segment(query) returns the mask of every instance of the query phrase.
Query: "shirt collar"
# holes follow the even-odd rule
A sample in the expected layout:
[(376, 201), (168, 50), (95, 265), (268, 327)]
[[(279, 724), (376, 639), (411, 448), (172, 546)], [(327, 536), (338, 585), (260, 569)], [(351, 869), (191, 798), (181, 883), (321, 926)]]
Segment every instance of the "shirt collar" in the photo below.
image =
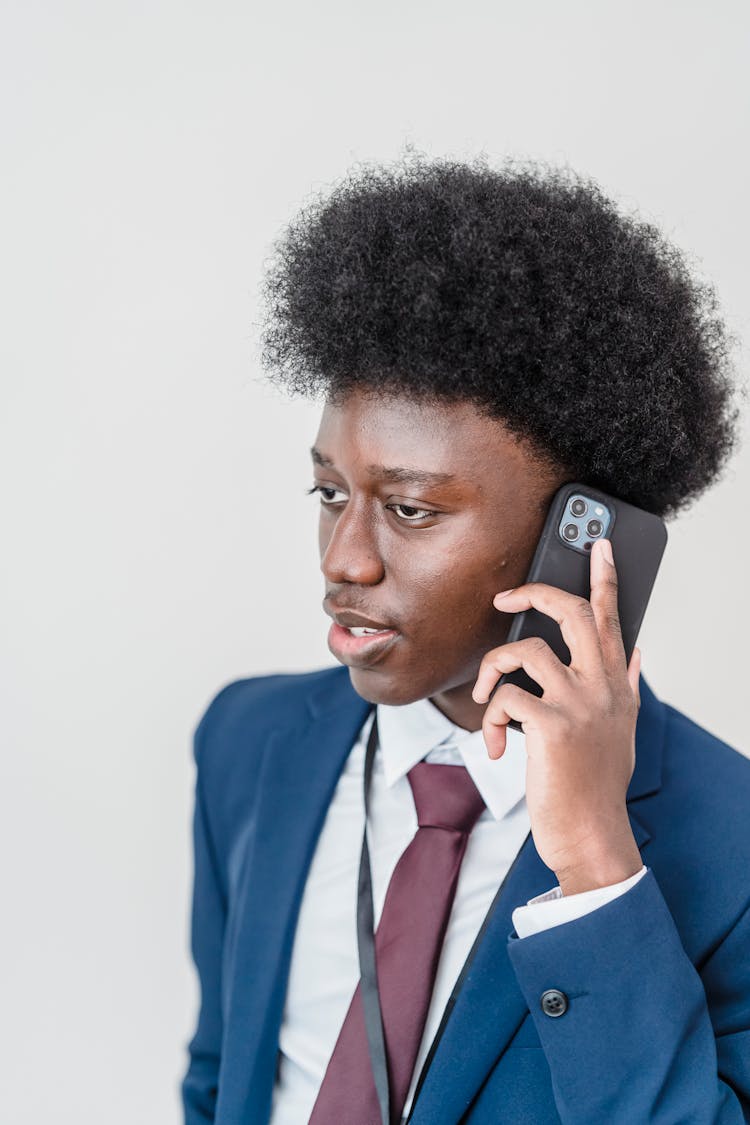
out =
[(506, 751), (500, 760), (489, 759), (481, 731), (471, 732), (455, 725), (427, 698), (399, 706), (377, 704), (378, 734), (386, 784), (391, 787), (440, 743), (455, 747), (493, 817), (499, 821), (525, 796), (526, 760), (525, 737), (522, 732), (508, 727)]

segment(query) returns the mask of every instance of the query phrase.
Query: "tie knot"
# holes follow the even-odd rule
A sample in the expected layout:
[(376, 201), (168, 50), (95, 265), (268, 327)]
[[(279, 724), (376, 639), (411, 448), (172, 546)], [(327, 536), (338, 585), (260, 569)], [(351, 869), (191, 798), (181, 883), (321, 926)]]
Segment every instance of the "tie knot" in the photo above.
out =
[(485, 807), (485, 803), (465, 766), (431, 763), (420, 761), (407, 773), (415, 802), (419, 827), (434, 827), (450, 829), (469, 834)]

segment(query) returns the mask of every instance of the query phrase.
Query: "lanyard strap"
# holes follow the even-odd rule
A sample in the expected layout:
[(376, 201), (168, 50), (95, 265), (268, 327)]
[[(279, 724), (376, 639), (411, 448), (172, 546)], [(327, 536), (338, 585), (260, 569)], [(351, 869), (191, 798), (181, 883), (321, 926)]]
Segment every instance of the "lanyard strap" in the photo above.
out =
[(360, 969), (360, 983), (366, 1031), (374, 1081), (381, 1112), (382, 1125), (390, 1125), (389, 1080), (380, 1001), (377, 980), (374, 935), (374, 913), (370, 864), (367, 840), (367, 822), (369, 815), (369, 794), (375, 752), (378, 744), (377, 712), (374, 712), (373, 722), (367, 744), (364, 774), (364, 800), (365, 818), (359, 872), (357, 910), (357, 932)]

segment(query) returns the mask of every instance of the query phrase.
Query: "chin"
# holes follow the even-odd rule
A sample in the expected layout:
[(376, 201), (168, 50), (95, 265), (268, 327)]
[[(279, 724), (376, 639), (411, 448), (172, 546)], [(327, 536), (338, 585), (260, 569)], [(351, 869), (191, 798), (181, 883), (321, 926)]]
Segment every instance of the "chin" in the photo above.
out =
[(370, 703), (397, 706), (408, 704), (427, 697), (435, 692), (428, 688), (414, 688), (407, 677), (400, 677), (396, 682), (386, 675), (378, 674), (377, 668), (363, 669), (349, 667), (349, 672), (351, 684), (358, 695)]

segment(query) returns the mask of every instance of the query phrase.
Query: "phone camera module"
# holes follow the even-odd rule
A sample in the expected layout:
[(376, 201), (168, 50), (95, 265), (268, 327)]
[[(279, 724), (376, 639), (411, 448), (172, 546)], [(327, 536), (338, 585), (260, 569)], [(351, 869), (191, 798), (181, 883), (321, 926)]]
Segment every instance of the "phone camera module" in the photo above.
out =
[(614, 513), (606, 502), (595, 495), (591, 495), (582, 489), (578, 491), (575, 487), (565, 494), (564, 502), (560, 505), (557, 527), (557, 536), (569, 549), (582, 555), (590, 556), (593, 543), (598, 539), (610, 536), (614, 520)]

